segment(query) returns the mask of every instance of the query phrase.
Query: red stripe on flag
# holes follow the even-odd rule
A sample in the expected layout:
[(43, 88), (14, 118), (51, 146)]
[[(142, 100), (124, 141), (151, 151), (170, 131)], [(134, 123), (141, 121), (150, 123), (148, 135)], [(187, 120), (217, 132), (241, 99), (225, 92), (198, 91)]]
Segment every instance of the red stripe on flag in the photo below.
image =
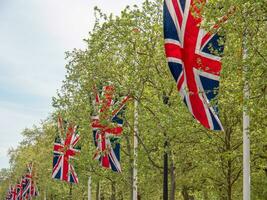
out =
[(179, 59), (183, 58), (182, 57), (182, 53), (181, 49), (178, 45), (170, 43), (165, 43), (165, 49), (167, 57), (173, 57)]

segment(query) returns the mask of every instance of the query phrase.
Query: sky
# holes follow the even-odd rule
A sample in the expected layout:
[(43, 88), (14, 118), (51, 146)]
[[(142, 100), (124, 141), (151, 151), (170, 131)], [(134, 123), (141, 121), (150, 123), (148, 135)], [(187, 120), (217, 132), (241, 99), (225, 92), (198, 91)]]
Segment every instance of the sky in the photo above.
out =
[(7, 152), (9, 148), (15, 148), (22, 139), (21, 133), (26, 127), (31, 128), (34, 124), (38, 125), (42, 120), (46, 119), (53, 110), (51, 105), (52, 97), (56, 95), (56, 92), (61, 86), (65, 76), (65, 52), (75, 48), (82, 49), (86, 48), (83, 39), (87, 38), (94, 25), (94, 7), (96, 6), (106, 13), (113, 13), (118, 16), (126, 5), (142, 4), (143, 0), (0, 0), (0, 126), (1, 124), (0, 133), (1, 138), (0, 147), (0, 169), (9, 167)]

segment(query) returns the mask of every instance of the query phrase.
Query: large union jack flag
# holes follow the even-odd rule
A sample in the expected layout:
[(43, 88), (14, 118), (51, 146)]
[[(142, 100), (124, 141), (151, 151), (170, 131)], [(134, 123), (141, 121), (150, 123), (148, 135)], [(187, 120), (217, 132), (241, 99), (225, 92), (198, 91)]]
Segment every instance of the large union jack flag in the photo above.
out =
[[(200, 28), (201, 20), (200, 14), (201, 8), (206, 2), (203, 0), (165, 0), (164, 7), (164, 26), (165, 48), (168, 64), (171, 72), (176, 82), (178, 90), (190, 112), (203, 126), (211, 130), (224, 130), (217, 114), (217, 106), (211, 101), (215, 101), (218, 93), (219, 83), (219, 79), (221, 68), (221, 55), (223, 51), (223, 47), (221, 44), (221, 39), (219, 35), (208, 32)], [(214, 29), (219, 28), (215, 26)]]
[(93, 158), (99, 161), (102, 167), (111, 169), (116, 172), (121, 172), (120, 157), (120, 145), (119, 141), (123, 130), (122, 126), (123, 124), (123, 120), (120, 115), (122, 114), (126, 103), (129, 99), (129, 96), (124, 97), (121, 101), (113, 101), (114, 95), (114, 91), (115, 89), (113, 85), (103, 86), (101, 97), (98, 93), (95, 88), (95, 105), (97, 109), (98, 114), (96, 116), (92, 116), (92, 123), (94, 142), (97, 149)]
[(58, 119), (58, 128), (61, 133), (65, 133), (66, 135), (64, 140), (60, 137), (56, 137), (54, 145), (54, 149), (53, 164), (52, 178), (61, 180), (72, 183), (78, 183), (78, 177), (75, 171), (73, 166), (70, 163), (70, 159), (74, 158), (75, 155), (79, 152), (80, 152), (80, 149), (76, 147), (79, 140), (80, 140), (80, 136), (78, 135), (77, 130), (78, 127), (73, 125), (74, 124), (68, 124), (67, 128), (64, 128), (64, 122), (60, 116)]

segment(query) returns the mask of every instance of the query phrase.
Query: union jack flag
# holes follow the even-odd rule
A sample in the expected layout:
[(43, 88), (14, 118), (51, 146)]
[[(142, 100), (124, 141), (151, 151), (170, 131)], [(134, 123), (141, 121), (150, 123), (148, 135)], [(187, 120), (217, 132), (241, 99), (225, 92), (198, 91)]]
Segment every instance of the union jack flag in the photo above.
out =
[(25, 176), (23, 176), (20, 183), (21, 184), (20, 197), (22, 199), (26, 197), (26, 194), (27, 190), (29, 184), (30, 186), (30, 183), (28, 179), (27, 180)]
[(21, 181), (17, 184), (14, 186), (16, 187), (10, 186), (8, 192), (6, 199), (11, 200), (24, 200), (32, 198), (30, 197), (35, 197), (39, 195), (37, 187), (34, 183), (33, 179), (32, 178), (32, 165), (31, 163), (28, 167), (27, 172), (23, 177), (22, 175)]
[(17, 191), (16, 186), (14, 187), (15, 186), (11, 186), (11, 191), (12, 197), (11, 195), (11, 200), (16, 200), (17, 198)]
[(31, 182), (30, 192), (26, 195), (26, 199), (31, 197), (35, 197), (39, 196), (38, 188), (35, 184), (33, 180)]
[(97, 149), (93, 158), (99, 161), (102, 167), (111, 169), (113, 171), (117, 172), (121, 172), (120, 157), (120, 145), (119, 140), (123, 130), (122, 126), (123, 124), (123, 120), (120, 116), (123, 112), (126, 103), (129, 99), (129, 96), (124, 97), (121, 101), (116, 102), (113, 100), (115, 87), (111, 85), (103, 86), (101, 97), (95, 89), (95, 104), (97, 108), (98, 115), (92, 117), (92, 123), (94, 142)]
[[(27, 200), (28, 198), (30, 193), (31, 187), (32, 178), (31, 171), (28, 171), (28, 174), (27, 172), (22, 182), (22, 197), (26, 198)], [(28, 170), (30, 170), (29, 168)]]
[(12, 188), (10, 185), (6, 196), (6, 200), (12, 200)]
[(16, 195), (15, 199), (17, 200), (21, 200), (22, 198), (22, 186), (21, 182), (17, 184), (16, 185)]
[(54, 145), (53, 165), (52, 178), (61, 180), (72, 183), (78, 183), (78, 177), (75, 171), (73, 166), (70, 163), (70, 159), (74, 158), (75, 155), (79, 152), (80, 152), (80, 149), (76, 147), (79, 140), (80, 140), (80, 136), (78, 135), (77, 130), (78, 127), (73, 125), (74, 124), (68, 124), (67, 128), (65, 130), (64, 126), (63, 121), (61, 117), (59, 117), (58, 120), (58, 128), (61, 133), (66, 133), (65, 140), (60, 137), (56, 137)]
[[(219, 79), (221, 68), (221, 55), (223, 51), (223, 47), (221, 44), (221, 37), (217, 34), (213, 34), (204, 30), (200, 26), (202, 20), (200, 15), (201, 8), (198, 8), (205, 4), (205, 0), (165, 0), (164, 7), (164, 26), (165, 50), (170, 70), (176, 82), (178, 90), (190, 112), (203, 126), (211, 130), (223, 130), (223, 127), (217, 115), (218, 110), (216, 105), (211, 105), (212, 101), (216, 100), (219, 86)], [(218, 28), (216, 25), (212, 28)]]
[(35, 197), (39, 195), (38, 192), (37, 186), (34, 184), (33, 177), (32, 164), (28, 164), (30, 165), (28, 166), (26, 174), (25, 174), (22, 186), (22, 197), (26, 199), (29, 199), (31, 197)]

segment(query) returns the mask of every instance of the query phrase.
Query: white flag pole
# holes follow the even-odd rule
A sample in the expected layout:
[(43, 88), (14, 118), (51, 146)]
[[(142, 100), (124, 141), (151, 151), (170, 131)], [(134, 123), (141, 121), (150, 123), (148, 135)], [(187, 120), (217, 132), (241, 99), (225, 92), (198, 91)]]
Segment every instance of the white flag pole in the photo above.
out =
[(91, 178), (90, 176), (88, 179), (88, 200), (92, 200), (91, 191), (91, 181), (92, 183)]
[[(250, 200), (250, 144), (249, 131), (250, 119), (248, 113), (248, 108), (246, 104), (249, 99), (249, 86), (247, 78), (246, 79), (248, 69), (246, 65), (244, 65), (243, 72), (244, 83), (244, 87), (243, 96), (244, 94), (243, 100), (244, 98), (243, 104), (244, 102), (243, 109), (243, 200)], [(244, 40), (243, 53), (243, 59), (247, 59), (247, 50), (246, 45)]]
[(138, 104), (139, 104), (137, 99), (135, 99), (134, 102), (134, 151), (133, 168), (133, 200), (137, 200), (138, 198), (137, 181), (137, 158), (138, 152), (137, 154), (138, 146)]
[[(138, 198), (138, 190), (137, 185), (138, 181), (137, 180), (137, 165), (138, 147), (138, 136), (139, 132), (138, 127), (138, 119), (139, 115), (138, 110), (139, 103), (137, 98), (138, 95), (135, 96), (134, 105), (134, 148), (133, 153), (134, 151), (133, 164), (133, 175), (132, 192), (132, 200), (137, 200)], [(132, 31), (134, 32), (135, 36), (135, 38), (140, 32), (141, 31), (137, 28), (134, 28)], [(136, 42), (136, 38), (135, 39), (135, 43), (134, 47), (135, 55), (137, 55)], [(135, 62), (135, 71), (136, 73), (138, 69), (137, 68), (138, 63)]]

